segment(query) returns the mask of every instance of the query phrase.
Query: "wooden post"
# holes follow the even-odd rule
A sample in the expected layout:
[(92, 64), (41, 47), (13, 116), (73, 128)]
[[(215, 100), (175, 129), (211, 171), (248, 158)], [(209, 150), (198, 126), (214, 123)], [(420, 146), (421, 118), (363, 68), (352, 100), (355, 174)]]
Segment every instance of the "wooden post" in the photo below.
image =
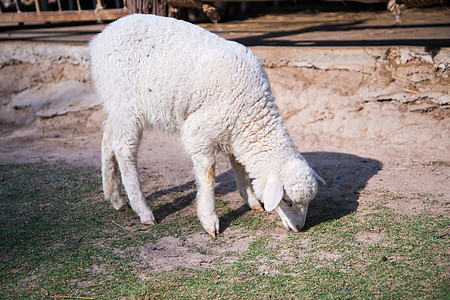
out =
[(134, 13), (138, 12), (136, 10), (136, 5), (135, 0), (126, 0), (126, 5), (127, 7), (130, 12), (130, 13)]
[(127, 4), (126, 5), (131, 12), (132, 13), (153, 14), (161, 16), (167, 16), (168, 14), (168, 5), (166, 1), (167, 0), (126, 0)]
[(166, 0), (152, 0), (152, 13), (156, 15), (163, 16), (167, 16), (168, 14), (168, 6)]

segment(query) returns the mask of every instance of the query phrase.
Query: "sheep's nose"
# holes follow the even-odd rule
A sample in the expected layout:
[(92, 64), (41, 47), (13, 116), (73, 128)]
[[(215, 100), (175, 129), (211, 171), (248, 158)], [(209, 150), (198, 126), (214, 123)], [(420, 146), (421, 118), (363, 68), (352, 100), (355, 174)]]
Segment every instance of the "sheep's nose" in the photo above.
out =
[(300, 232), (302, 228), (302, 226), (296, 225), (293, 226), (289, 228), (295, 232)]

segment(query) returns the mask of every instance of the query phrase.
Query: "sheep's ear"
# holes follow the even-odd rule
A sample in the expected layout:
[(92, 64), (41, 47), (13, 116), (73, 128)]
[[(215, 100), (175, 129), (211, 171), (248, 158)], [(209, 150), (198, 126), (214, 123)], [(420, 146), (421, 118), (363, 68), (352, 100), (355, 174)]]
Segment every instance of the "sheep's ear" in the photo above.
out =
[(313, 170), (313, 175), (318, 182), (319, 183), (323, 185), (326, 185), (326, 183), (313, 169), (312, 172)]
[(270, 212), (271, 211), (275, 209), (279, 204), (283, 196), (284, 192), (283, 186), (280, 180), (276, 179), (269, 179), (263, 192), (264, 207), (266, 211)]

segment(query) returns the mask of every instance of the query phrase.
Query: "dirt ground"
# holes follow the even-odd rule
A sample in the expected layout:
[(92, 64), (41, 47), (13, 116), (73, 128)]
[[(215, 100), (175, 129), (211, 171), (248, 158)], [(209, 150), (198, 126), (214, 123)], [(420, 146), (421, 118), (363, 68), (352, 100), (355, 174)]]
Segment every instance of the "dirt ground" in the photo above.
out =
[[(385, 47), (350, 49), (303, 49), (254, 47), (254, 51), (262, 60), (270, 80), (277, 104), (296, 146), (327, 184), (322, 186), (308, 213), (308, 228), (326, 220), (320, 214), (338, 207), (341, 214), (355, 211), (362, 214), (369, 212), (375, 203), (381, 203), (402, 214), (417, 214), (427, 207), (437, 214), (448, 215), (450, 190), (450, 121), (449, 114), (450, 58), (448, 48), (398, 47)], [(87, 63), (61, 56), (58, 60), (3, 60), (0, 69), (1, 126), (0, 131), (0, 163), (17, 163), (37, 161), (42, 159), (50, 161), (64, 160), (74, 164), (88, 164), (100, 167), (101, 124), (105, 116), (90, 85)], [(148, 130), (144, 135), (139, 154), (139, 166), (144, 193), (148, 193), (152, 186), (183, 191), (193, 188), (192, 164), (175, 136), (168, 136)], [(216, 190), (238, 210), (243, 203), (236, 190), (230, 165), (223, 154), (218, 154)], [(345, 61), (346, 56), (358, 61), (358, 55), (371, 58), (370, 63), (352, 64)], [(176, 241), (170, 240), (165, 247), (173, 246), (183, 252)], [(198, 244), (205, 248), (208, 240), (199, 236)], [(242, 239), (242, 252), (251, 239)], [(186, 212), (194, 214), (194, 207), (190, 204)], [(229, 233), (225, 230), (223, 236), (226, 245)], [(312, 59), (298, 59), (311, 55)], [(172, 264), (183, 264), (183, 259)], [(55, 96), (57, 90), (64, 92)], [(78, 96), (65, 97), (72, 93)]]

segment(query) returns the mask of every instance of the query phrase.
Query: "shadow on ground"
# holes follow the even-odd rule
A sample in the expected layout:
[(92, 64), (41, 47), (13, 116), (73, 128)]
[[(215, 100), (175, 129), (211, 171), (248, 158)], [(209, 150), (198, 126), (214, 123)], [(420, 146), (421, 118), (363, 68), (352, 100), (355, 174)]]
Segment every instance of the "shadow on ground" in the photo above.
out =
[(337, 23), (312, 26), (295, 30), (285, 30), (269, 32), (259, 35), (248, 36), (239, 38), (233, 40), (248, 47), (263, 46), (292, 47), (370, 47), (393, 46), (413, 46), (436, 47), (450, 47), (450, 40), (445, 38), (435, 38), (431, 36), (428, 38), (421, 38), (405, 36), (404, 38), (395, 37), (383, 39), (368, 38), (350, 39), (345, 39), (346, 34), (341, 36), (345, 38), (328, 40), (314, 39), (313, 40), (301, 38), (301, 34), (310, 33), (331, 33), (336, 32), (336, 36), (341, 32), (363, 32), (369, 30), (376, 30), (380, 31), (393, 30), (416, 30), (430, 28), (434, 28), (437, 30), (444, 30), (450, 26), (449, 22), (433, 24), (425, 24), (427, 23), (401, 25), (397, 24), (377, 25), (367, 25), (364, 20), (342, 23)]
[(307, 218), (304, 230), (307, 230), (325, 221), (339, 219), (352, 212), (356, 211), (359, 205), (358, 200), (360, 193), (366, 186), (369, 180), (378, 173), (382, 167), (382, 163), (376, 160), (343, 153), (327, 152), (312, 152), (308, 153), (303, 153), (303, 155), (311, 165), (326, 182), (327, 186), (320, 186), (317, 194), (315, 198), (310, 204)]
[[(306, 223), (304, 231), (326, 221), (338, 219), (348, 214), (357, 210), (360, 191), (364, 189), (368, 181), (381, 169), (382, 165), (379, 161), (350, 154), (330, 152), (310, 152), (302, 154), (315, 170), (328, 184), (324, 186), (319, 186), (319, 190), (314, 200), (310, 204)], [(172, 202), (166, 203), (154, 210), (155, 215), (158, 221), (161, 221), (173, 213), (193, 204), (195, 198), (194, 183), (192, 180), (184, 184), (167, 189), (161, 190), (147, 196), (148, 200), (156, 198), (173, 193), (179, 193), (191, 191), (174, 199)], [(216, 194), (226, 195), (237, 190), (234, 180), (234, 176), (231, 169), (215, 177), (217, 184), (215, 190)], [(238, 208), (220, 216), (221, 228), (222, 232), (227, 229), (233, 220), (237, 219), (250, 210), (244, 202), (243, 205)]]

